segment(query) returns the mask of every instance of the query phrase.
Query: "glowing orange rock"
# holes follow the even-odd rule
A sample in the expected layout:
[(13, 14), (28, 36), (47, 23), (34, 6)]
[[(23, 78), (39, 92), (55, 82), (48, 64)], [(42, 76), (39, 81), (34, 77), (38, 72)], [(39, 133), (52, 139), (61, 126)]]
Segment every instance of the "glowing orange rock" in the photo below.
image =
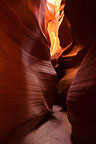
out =
[(47, 21), (48, 25), (47, 26), (50, 38), (51, 43), (50, 52), (51, 56), (55, 55), (57, 53), (61, 50), (60, 42), (59, 40), (58, 33), (59, 27), (62, 21), (64, 16), (64, 12), (62, 11), (60, 15), (60, 11), (63, 10), (64, 6), (63, 4), (63, 6), (59, 5), (61, 4), (61, 0), (56, 0), (52, 1), (48, 0), (47, 5), (48, 8), (46, 9), (49, 9), (49, 13), (48, 10), (46, 15), (50, 14), (49, 15), (49, 20), (48, 22), (48, 18), (47, 16)]

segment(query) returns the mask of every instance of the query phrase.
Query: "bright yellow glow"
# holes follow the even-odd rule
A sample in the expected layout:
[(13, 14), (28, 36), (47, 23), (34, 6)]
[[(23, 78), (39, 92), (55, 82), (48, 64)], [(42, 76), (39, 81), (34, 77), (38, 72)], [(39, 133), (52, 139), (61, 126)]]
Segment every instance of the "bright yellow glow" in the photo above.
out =
[(58, 33), (59, 27), (62, 21), (64, 16), (64, 12), (62, 11), (60, 15), (60, 13), (61, 5), (60, 7), (61, 1), (62, 0), (46, 0), (52, 4), (55, 3), (54, 8), (55, 6), (54, 13), (54, 18), (52, 18), (50, 22), (48, 24), (48, 30), (50, 38), (51, 43), (50, 52), (51, 56), (55, 55), (56, 53), (60, 52), (61, 48), (60, 45), (59, 36), (58, 38)]
[(56, 25), (52, 22), (51, 21), (48, 25), (48, 30), (51, 42), (50, 53), (52, 57), (54, 55), (61, 50), (60, 43), (58, 36), (58, 25)]

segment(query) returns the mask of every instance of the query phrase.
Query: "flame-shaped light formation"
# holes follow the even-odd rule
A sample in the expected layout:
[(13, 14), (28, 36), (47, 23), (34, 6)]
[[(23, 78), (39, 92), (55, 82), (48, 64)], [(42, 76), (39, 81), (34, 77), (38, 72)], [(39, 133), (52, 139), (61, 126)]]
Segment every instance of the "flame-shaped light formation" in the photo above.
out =
[(61, 14), (60, 12), (64, 6), (62, 8), (61, 4), (61, 0), (47, 0), (47, 7), (49, 11), (50, 15), (50, 18), (48, 24), (48, 28), (47, 26), (49, 34), (51, 43), (50, 52), (51, 56), (53, 56), (61, 50), (60, 43), (58, 36), (58, 33), (59, 27), (62, 21), (64, 16), (64, 12), (62, 10)]

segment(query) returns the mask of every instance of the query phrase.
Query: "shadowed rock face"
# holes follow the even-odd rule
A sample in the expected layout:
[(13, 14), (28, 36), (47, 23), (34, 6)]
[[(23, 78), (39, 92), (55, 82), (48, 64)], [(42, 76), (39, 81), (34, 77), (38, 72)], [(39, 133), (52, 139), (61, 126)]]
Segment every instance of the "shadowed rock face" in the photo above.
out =
[(0, 0), (0, 18), (1, 16), (0, 23), (0, 143), (5, 144), (13, 132), (22, 124), (30, 119), (33, 119), (33, 124), (32, 128), (36, 126), (40, 121), (47, 113), (49, 109), (51, 109), (54, 101), (55, 95), (56, 74), (52, 66), (50, 61), (49, 46), (47, 40), (46, 33), (44, 25), (44, 17), (45, 19), (44, 11), (46, 0), (41, 1), (35, 0), (26, 0), (28, 1), (20, 0), (22, 1), (17, 0), (13, 2), (12, 0), (4, 1), (6, 0)]
[(67, 47), (72, 41), (71, 30), (71, 28), (67, 19), (65, 15), (64, 18), (59, 29), (59, 36), (60, 42), (60, 46), (63, 48)]
[(85, 144), (96, 143), (96, 112), (95, 114), (96, 106), (96, 40), (93, 42), (92, 42), (91, 46), (90, 46), (88, 51), (81, 64), (80, 68), (75, 77), (69, 90), (67, 99), (67, 103), (68, 117), (72, 126), (72, 136), (75, 143), (82, 144), (80, 143)]

